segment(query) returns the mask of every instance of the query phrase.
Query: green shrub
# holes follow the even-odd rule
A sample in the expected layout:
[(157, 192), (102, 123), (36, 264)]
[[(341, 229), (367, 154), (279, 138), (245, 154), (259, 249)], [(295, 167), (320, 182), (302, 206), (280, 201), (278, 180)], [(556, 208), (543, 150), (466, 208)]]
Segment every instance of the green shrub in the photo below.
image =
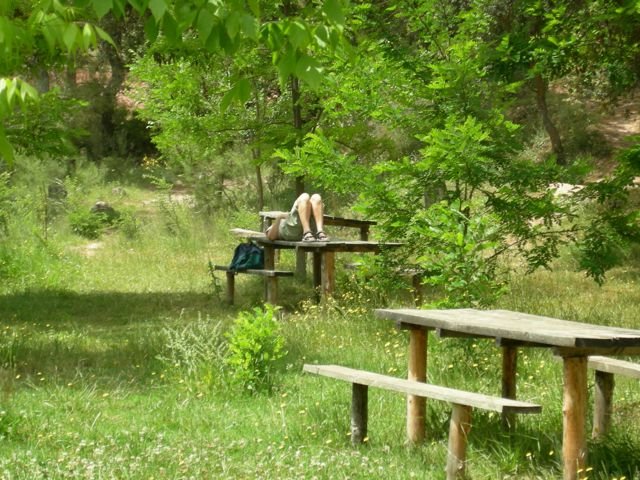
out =
[(120, 214), (117, 223), (118, 229), (126, 238), (131, 240), (139, 237), (142, 229), (142, 224), (136, 215), (134, 211), (130, 210), (123, 210)]
[(229, 343), (226, 364), (230, 367), (232, 379), (243, 387), (252, 392), (263, 391), (271, 391), (273, 384), (273, 376), (276, 363), (286, 354), (284, 347), (284, 338), (280, 331), (279, 325), (275, 317), (276, 309), (267, 304), (264, 309), (257, 307), (248, 312), (240, 312), (227, 336)]
[(94, 239), (98, 238), (109, 224), (108, 216), (100, 212), (95, 213), (88, 210), (78, 209), (70, 212), (68, 218), (73, 232), (83, 237), (90, 239)]

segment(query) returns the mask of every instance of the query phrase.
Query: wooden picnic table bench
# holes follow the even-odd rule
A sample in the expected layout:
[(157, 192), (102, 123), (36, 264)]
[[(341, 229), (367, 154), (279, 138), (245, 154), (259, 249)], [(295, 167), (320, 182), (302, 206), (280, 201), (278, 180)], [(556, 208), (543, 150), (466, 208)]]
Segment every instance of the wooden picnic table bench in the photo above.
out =
[(235, 289), (235, 275), (240, 274), (256, 275), (265, 277), (265, 301), (274, 305), (278, 304), (278, 277), (293, 277), (294, 271), (289, 271), (269, 269), (257, 269), (231, 270), (228, 266), (222, 265), (213, 265), (215, 271), (224, 271), (226, 274), (227, 285), (226, 294), (227, 301), (230, 305), (234, 305)]
[[(402, 245), (397, 242), (380, 242), (368, 240), (344, 240), (332, 238), (325, 242), (312, 242), (277, 240), (269, 240), (263, 232), (234, 228), (232, 233), (248, 239), (264, 248), (264, 268), (268, 270), (275, 270), (276, 258), (276, 251), (283, 249), (293, 249), (304, 254), (309, 253), (313, 254), (313, 283), (315, 288), (319, 288), (322, 295), (331, 295), (335, 290), (335, 254), (341, 252), (378, 253), (384, 248), (394, 248)], [(302, 277), (300, 269), (296, 268), (296, 275)]]
[(633, 362), (602, 356), (588, 356), (588, 367), (595, 370), (594, 408), (593, 417), (592, 438), (596, 439), (604, 436), (609, 432), (613, 407), (613, 394), (615, 383), (614, 374), (636, 379), (640, 379), (640, 364)]
[[(503, 310), (452, 309), (448, 310), (378, 309), (375, 314), (381, 318), (394, 321), (398, 327), (409, 329), (408, 373), (411, 380), (426, 381), (427, 351), (427, 332), (433, 330), (444, 336), (460, 336), (493, 339), (502, 350), (502, 384), (503, 396), (515, 398), (516, 382), (517, 347), (550, 348), (555, 355), (562, 357), (563, 371), (563, 480), (577, 480), (579, 472), (586, 468), (587, 446), (585, 431), (588, 395), (587, 370), (589, 356), (600, 355), (640, 355), (640, 330), (584, 323)], [(408, 419), (407, 432), (409, 441), (421, 441), (424, 437), (424, 399), (409, 398), (407, 404)]]
[(447, 480), (452, 480), (465, 478), (465, 469), (467, 440), (471, 425), (473, 408), (512, 414), (519, 413), (526, 414), (539, 413), (542, 407), (532, 403), (460, 390), (411, 380), (402, 379), (371, 372), (334, 365), (317, 365), (305, 364), (302, 371), (352, 383), (351, 430), (351, 439), (354, 444), (363, 442), (367, 436), (368, 424), (368, 387), (375, 387), (415, 396), (448, 402), (452, 404), (452, 411), (450, 420), (446, 474)]

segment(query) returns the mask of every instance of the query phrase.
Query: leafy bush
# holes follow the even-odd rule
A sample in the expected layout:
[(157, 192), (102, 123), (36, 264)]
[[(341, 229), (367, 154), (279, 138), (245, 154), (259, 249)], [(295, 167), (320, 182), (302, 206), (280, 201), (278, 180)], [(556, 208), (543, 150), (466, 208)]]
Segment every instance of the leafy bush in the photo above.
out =
[(83, 209), (76, 209), (69, 213), (68, 219), (71, 226), (72, 231), (77, 234), (88, 239), (95, 239), (99, 237), (106, 227), (108, 227), (111, 223), (109, 217), (105, 214), (101, 212), (93, 212)]
[(248, 312), (240, 312), (227, 336), (229, 340), (228, 353), (226, 364), (230, 367), (233, 380), (251, 392), (264, 391), (270, 391), (273, 386), (273, 374), (276, 363), (287, 354), (284, 349), (284, 338), (280, 332), (279, 325), (275, 317), (276, 309), (267, 304), (264, 309), (257, 307)]

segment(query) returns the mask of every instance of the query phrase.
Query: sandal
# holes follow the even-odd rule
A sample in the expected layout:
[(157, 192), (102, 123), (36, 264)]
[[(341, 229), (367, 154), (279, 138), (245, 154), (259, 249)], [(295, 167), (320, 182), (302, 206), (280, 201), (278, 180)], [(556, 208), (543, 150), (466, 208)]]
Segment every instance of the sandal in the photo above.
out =
[(315, 237), (317, 241), (325, 242), (329, 241), (329, 237), (322, 231), (318, 231)]
[(312, 242), (316, 240), (316, 239), (311, 231), (308, 231), (303, 234), (302, 239), (303, 242)]

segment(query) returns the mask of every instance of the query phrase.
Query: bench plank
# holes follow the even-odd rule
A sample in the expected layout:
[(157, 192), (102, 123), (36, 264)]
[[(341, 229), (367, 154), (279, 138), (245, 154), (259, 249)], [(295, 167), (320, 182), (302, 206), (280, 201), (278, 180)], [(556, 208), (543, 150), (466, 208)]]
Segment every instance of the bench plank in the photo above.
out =
[(589, 356), (588, 361), (588, 366), (593, 369), (604, 372), (622, 375), (631, 378), (640, 379), (640, 364), (628, 361), (612, 358), (601, 356)]
[(613, 410), (613, 396), (615, 385), (614, 374), (620, 375), (636, 379), (640, 379), (640, 364), (628, 361), (602, 356), (588, 356), (588, 367), (595, 369), (594, 400), (592, 438), (597, 439), (607, 435), (610, 429)]
[(227, 265), (213, 265), (214, 271), (223, 271), (226, 273), (227, 285), (227, 303), (233, 306), (235, 294), (235, 274), (242, 274), (257, 275), (265, 277), (265, 297), (267, 302), (275, 305), (278, 301), (278, 290), (277, 279), (280, 277), (291, 277), (295, 272), (289, 271), (266, 269), (261, 269), (231, 270)]
[(293, 271), (276, 270), (264, 269), (255, 269), (235, 270), (231, 270), (228, 266), (220, 265), (214, 265), (214, 270), (218, 271), (222, 271), (232, 273), (257, 275), (269, 277), (289, 277), (294, 275)]
[(459, 390), (426, 383), (397, 378), (371, 372), (367, 372), (337, 365), (315, 365), (305, 364), (303, 370), (307, 372), (346, 381), (352, 383), (370, 386), (417, 396), (424, 397), (501, 413), (539, 413), (542, 407), (532, 403)]

